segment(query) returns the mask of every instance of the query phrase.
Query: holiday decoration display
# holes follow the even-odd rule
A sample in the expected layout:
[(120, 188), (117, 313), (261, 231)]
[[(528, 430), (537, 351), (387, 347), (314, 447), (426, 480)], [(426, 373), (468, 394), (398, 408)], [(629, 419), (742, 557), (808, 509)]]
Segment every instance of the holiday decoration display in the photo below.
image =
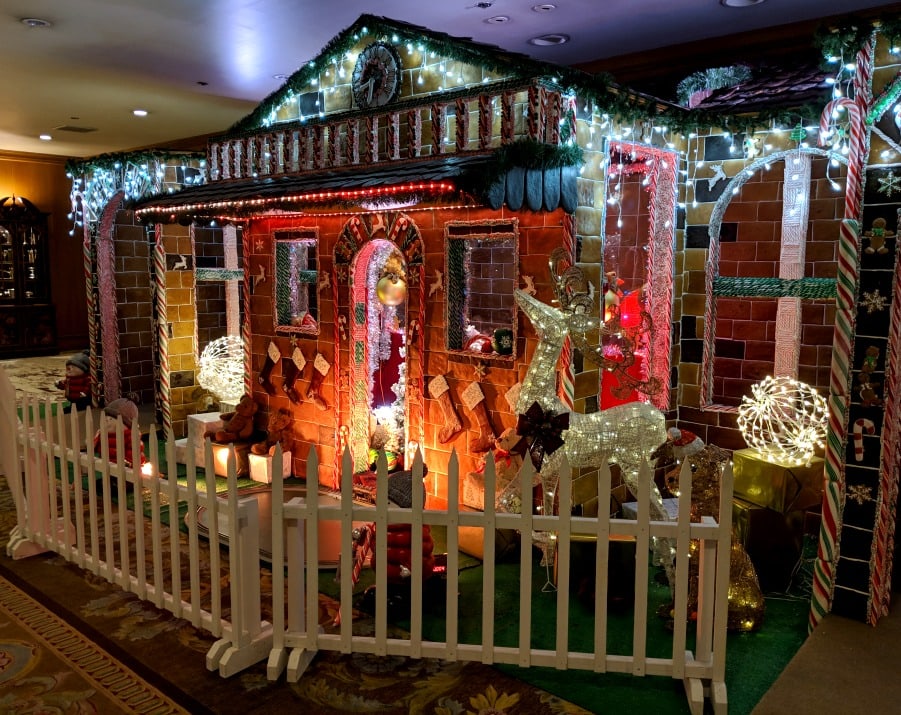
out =
[[(666, 438), (663, 414), (651, 405), (635, 401), (591, 414), (569, 413), (569, 425), (563, 437), (564, 447), (545, 456), (540, 475), (546, 497), (552, 499), (561, 460), (564, 454), (573, 468), (597, 466), (602, 458), (619, 465), (625, 482), (633, 492), (638, 493), (638, 473), (640, 466)], [(557, 395), (555, 368), (566, 336), (574, 332), (583, 334), (592, 329), (597, 330), (599, 321), (583, 311), (588, 296), (573, 295), (565, 301), (566, 310), (552, 307), (521, 291), (516, 291), (517, 302), (534, 326), (539, 340), (517, 399), (517, 412), (523, 414), (536, 402), (546, 411), (556, 416), (566, 412)], [(655, 519), (670, 520), (655, 486), (651, 504)]]
[(295, 404), (299, 404), (303, 401), (299, 394), (295, 388), (295, 384), (299, 376), (302, 374), (307, 362), (300, 348), (295, 347), (290, 358), (283, 361), (283, 389), (290, 400)]
[(752, 397), (744, 396), (738, 412), (738, 426), (747, 444), (756, 450), (765, 458), (797, 465), (807, 464), (814, 455), (816, 449), (824, 446), (828, 414), (825, 399), (813, 388), (792, 378), (769, 376), (762, 381), (752, 386)]
[(204, 349), (198, 361), (197, 382), (205, 389), (211, 392), (221, 401), (229, 403), (237, 402), (244, 393), (244, 347), (240, 336), (228, 335), (211, 341)]
[(444, 375), (437, 375), (430, 380), (428, 386), (429, 395), (439, 402), (444, 420), (444, 424), (439, 431), (438, 437), (441, 444), (445, 444), (453, 440), (463, 429), (450, 394), (450, 388)]
[(313, 370), (311, 382), (306, 394), (306, 399), (311, 400), (318, 409), (324, 411), (330, 407), (322, 394), (322, 388), (324, 380), (330, 370), (331, 365), (321, 353), (317, 353), (313, 363)]
[(464, 403), (473, 416), (479, 428), (479, 436), (470, 445), (470, 451), (477, 454), (487, 452), (493, 445), (497, 437), (495, 430), (491, 423), (487, 409), (484, 395), (478, 382), (473, 382), (461, 395)]
[(274, 455), (276, 445), (281, 444), (283, 452), (290, 452), (291, 429), (292, 416), (289, 410), (282, 408), (270, 412), (267, 425), (267, 434), (263, 440), (251, 445), (250, 452), (255, 455)]
[(220, 417), (223, 421), (223, 429), (215, 431), (214, 438), (216, 442), (225, 443), (248, 440), (254, 432), (254, 416), (259, 408), (257, 404), (249, 394), (245, 394), (240, 399), (234, 411), (223, 413)]
[(857, 376), (858, 380), (857, 390), (860, 398), (860, 402), (863, 407), (881, 406), (884, 402), (878, 392), (882, 383), (873, 379), (873, 374), (876, 368), (880, 352), (879, 348), (875, 346), (870, 346), (866, 349), (863, 362)]
[(281, 361), (281, 353), (274, 341), (270, 341), (268, 346), (264, 364), (259, 373), (257, 378), (258, 382), (268, 394), (273, 395), (275, 392), (275, 387), (270, 379), (272, 371), (275, 365)]

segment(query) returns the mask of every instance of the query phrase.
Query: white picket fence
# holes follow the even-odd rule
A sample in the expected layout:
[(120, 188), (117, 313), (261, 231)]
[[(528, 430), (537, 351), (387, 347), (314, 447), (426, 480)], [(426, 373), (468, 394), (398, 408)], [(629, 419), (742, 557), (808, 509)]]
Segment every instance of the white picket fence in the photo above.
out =
[[(707, 517), (699, 524), (689, 521), (691, 474), (687, 466), (681, 471), (678, 519), (671, 522), (650, 521), (647, 499), (640, 500), (636, 520), (571, 516), (571, 479), (565, 464), (558, 491), (559, 515), (496, 513), (489, 498), (484, 512), (460, 511), (457, 457), (452, 453), (448, 467), (448, 510), (424, 509), (422, 490), (414, 490), (412, 509), (388, 505), (384, 462), (379, 467), (375, 506), (353, 501), (350, 454), (343, 455), (341, 499), (334, 506), (320, 505), (318, 499), (285, 498), (281, 480), (272, 482), (272, 562), (286, 567), (271, 569), (272, 595), (269, 605), (262, 601), (260, 561), (257, 501), (238, 493), (234, 456), (230, 456), (227, 492), (216, 497), (211, 447), (206, 446), (206, 477), (198, 477), (190, 444), (185, 486), (163, 476), (148, 476), (117, 463), (82, 448), (95, 428), (92, 412), (36, 419), (40, 409), (49, 416), (53, 405), (25, 398), (18, 418), (11, 386), (0, 369), (0, 447), (3, 469), (16, 500), (18, 521), (7, 550), (15, 558), (49, 550), (219, 637), (206, 656), (208, 668), (228, 677), (268, 657), (268, 678), (298, 680), (319, 650), (509, 664), (668, 677), (683, 680), (692, 713), (701, 713), (708, 699), (717, 713), (727, 712), (725, 668), (732, 487), (731, 471), (726, 468), (720, 502), (721, 522)], [(443, 526), (447, 530), (446, 627), (443, 641), (424, 640), (422, 560), (412, 560), (409, 634), (388, 636), (387, 524), (411, 524), (414, 554), (422, 549), (422, 525)], [(353, 633), (353, 565), (351, 557), (340, 559), (340, 624), (329, 633), (319, 626), (318, 580), (306, 577), (305, 564), (318, 574), (318, 524), (326, 519), (340, 522), (341, 554), (353, 554), (353, 521), (375, 525), (375, 603), (374, 636)], [(677, 554), (689, 555), (690, 539), (700, 540), (699, 600), (696, 621), (688, 618), (689, 558), (675, 559), (673, 643), (668, 657), (650, 657), (646, 651), (648, 628), (661, 628), (648, 617), (648, 579), (653, 539), (667, 539)], [(608, 653), (607, 575), (610, 540), (625, 537), (636, 541), (632, 654)], [(518, 644), (512, 647), (495, 644), (495, 529), (513, 529), (521, 534)], [(573, 537), (596, 537), (596, 586), (592, 652), (570, 651), (570, 556)], [(458, 526), (484, 529), (481, 643), (458, 642), (459, 578)], [(557, 550), (557, 594), (547, 594), (556, 611), (556, 637), (552, 650), (532, 646), (533, 578), (546, 579), (544, 569), (536, 566), (532, 544), (551, 534)], [(165, 550), (163, 510), (180, 502), (187, 504), (187, 536), (173, 528)], [(208, 533), (216, 535), (223, 520), (228, 523), (228, 548), (201, 535), (196, 518), (200, 507), (206, 508)], [(154, 475), (159, 475), (157, 434), (151, 429), (148, 448)], [(610, 494), (610, 470), (601, 468), (598, 486), (601, 504)], [(645, 464), (640, 475), (640, 493), (650, 494), (651, 468)], [(493, 493), (496, 480), (492, 461), (485, 469), (485, 493)], [(529, 495), (534, 473), (527, 459), (520, 476)], [(174, 440), (165, 443), (167, 464), (175, 464)], [(317, 475), (317, 454), (311, 449), (307, 473)], [(423, 469), (419, 456), (413, 467), (415, 484)], [(129, 493), (145, 508), (127, 509)], [(209, 583), (202, 583), (202, 564), (209, 564)], [(281, 453), (274, 457), (273, 474), (280, 474)], [(117, 429), (117, 454), (122, 453), (121, 421)], [(224, 594), (219, 581), (227, 572), (229, 588)], [(694, 630), (694, 650), (688, 648), (689, 627)], [(271, 621), (263, 618), (264, 605), (271, 606)], [(138, 453), (138, 430), (134, 430), (133, 449)], [(84, 478), (93, 486), (82, 489)]]

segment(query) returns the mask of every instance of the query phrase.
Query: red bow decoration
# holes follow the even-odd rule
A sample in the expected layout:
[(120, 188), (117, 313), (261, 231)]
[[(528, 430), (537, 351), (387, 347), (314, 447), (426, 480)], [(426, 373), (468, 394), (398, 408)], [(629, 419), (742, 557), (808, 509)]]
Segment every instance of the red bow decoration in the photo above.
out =
[(564, 444), (561, 433), (569, 428), (569, 411), (554, 415), (550, 410), (544, 410), (536, 400), (524, 414), (518, 415), (516, 432), (527, 441), (532, 462), (536, 469), (540, 471), (545, 454), (552, 454)]

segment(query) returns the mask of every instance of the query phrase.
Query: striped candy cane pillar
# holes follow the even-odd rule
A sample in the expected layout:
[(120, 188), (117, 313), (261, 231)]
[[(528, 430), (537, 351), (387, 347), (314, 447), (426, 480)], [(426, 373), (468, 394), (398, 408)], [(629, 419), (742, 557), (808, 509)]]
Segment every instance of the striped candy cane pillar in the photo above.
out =
[[(561, 379), (558, 388), (558, 396), (565, 406), (571, 411), (574, 406), (574, 369), (571, 339), (567, 337), (564, 341), (559, 362)], [(563, 246), (566, 251), (568, 260), (570, 265), (575, 265), (576, 251), (574, 216), (566, 213), (563, 220)]]
[(252, 394), (252, 382), (251, 378), (252, 364), (251, 337), (251, 282), (250, 259), (252, 251), (252, 239), (245, 225), (242, 242), (243, 262), (243, 294), (244, 316), (242, 328), (242, 340), (244, 356), (244, 394)]
[(828, 103), (821, 117), (821, 142), (825, 141), (826, 130), (831, 122), (833, 112), (843, 106), (850, 114), (850, 143), (844, 213), (839, 239), (836, 314), (830, 382), (828, 435), (826, 449), (826, 479), (818, 553), (815, 561), (809, 627), (813, 629), (830, 609), (834, 586), (842, 508), (844, 499), (844, 447), (847, 437), (847, 424), (853, 344), (856, 293), (859, 275), (859, 224), (863, 192), (862, 172), (868, 156), (869, 136), (864, 120), (870, 100), (870, 88), (872, 77), (872, 39), (858, 52), (854, 86), (854, 99), (840, 98)]
[(91, 229), (87, 221), (83, 221), (83, 265), (87, 304), (88, 332), (90, 353), (89, 364), (91, 388), (92, 406), (97, 406), (99, 394), (98, 387), (97, 336), (96, 310), (95, 297), (93, 282), (94, 273), (93, 264), (93, 238)]
[(156, 236), (153, 253), (154, 278), (156, 289), (155, 294), (157, 323), (158, 327), (159, 399), (162, 421), (163, 434), (170, 440), (172, 424), (171, 411), (170, 371), (168, 347), (168, 328), (166, 282), (166, 257), (162, 233), (162, 225), (157, 224), (155, 232)]

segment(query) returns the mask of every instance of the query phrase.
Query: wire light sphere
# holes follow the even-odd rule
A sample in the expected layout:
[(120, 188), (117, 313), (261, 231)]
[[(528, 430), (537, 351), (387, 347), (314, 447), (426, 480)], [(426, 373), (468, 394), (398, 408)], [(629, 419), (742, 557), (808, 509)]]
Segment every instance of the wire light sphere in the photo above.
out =
[(211, 341), (204, 349), (199, 360), (200, 367), (197, 378), (199, 384), (223, 402), (236, 403), (244, 393), (244, 365), (243, 342), (239, 336), (228, 335)]
[(817, 448), (823, 448), (827, 429), (828, 416), (826, 400), (812, 387), (789, 377), (768, 377), (751, 387), (752, 397), (744, 396), (738, 412), (738, 426), (747, 444), (768, 461), (795, 466), (809, 463)]

